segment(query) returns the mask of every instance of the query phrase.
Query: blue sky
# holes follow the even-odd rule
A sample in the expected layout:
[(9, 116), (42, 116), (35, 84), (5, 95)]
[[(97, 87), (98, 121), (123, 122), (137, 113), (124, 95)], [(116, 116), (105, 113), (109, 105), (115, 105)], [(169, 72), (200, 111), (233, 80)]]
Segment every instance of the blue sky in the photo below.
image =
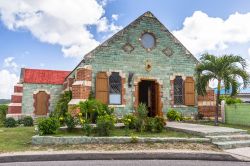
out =
[(31, 3), (25, 0), (14, 0), (10, 2), (6, 0), (0, 0), (0, 43), (1, 47), (0, 52), (0, 98), (10, 98), (13, 85), (18, 79), (21, 67), (66, 70), (72, 70), (75, 66), (86, 53), (123, 27), (124, 27), (146, 11), (151, 11), (187, 48), (197, 57), (204, 52), (210, 52), (216, 54), (232, 53), (241, 55), (245, 58), (250, 59), (250, 18), (250, 0), (149, 0), (88, 0), (63, 1), (43, 0), (35, 1)]

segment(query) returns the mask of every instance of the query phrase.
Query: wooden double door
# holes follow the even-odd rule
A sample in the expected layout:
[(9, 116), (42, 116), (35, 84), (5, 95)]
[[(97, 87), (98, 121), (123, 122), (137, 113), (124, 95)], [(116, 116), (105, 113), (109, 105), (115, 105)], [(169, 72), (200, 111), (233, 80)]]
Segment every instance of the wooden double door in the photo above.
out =
[(147, 107), (149, 112), (148, 115), (149, 117), (162, 116), (161, 98), (161, 92), (159, 83), (153, 80), (141, 80), (138, 85), (138, 103), (142, 103), (146, 104)]

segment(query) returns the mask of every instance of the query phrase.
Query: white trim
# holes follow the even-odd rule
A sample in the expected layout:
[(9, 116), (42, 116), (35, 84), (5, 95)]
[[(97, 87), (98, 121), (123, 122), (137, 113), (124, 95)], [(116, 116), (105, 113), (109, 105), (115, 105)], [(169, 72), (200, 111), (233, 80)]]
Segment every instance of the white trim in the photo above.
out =
[(22, 106), (22, 103), (11, 103), (7, 106)]
[(82, 101), (83, 102), (87, 100), (88, 99), (71, 99), (69, 103), (67, 104), (69, 105), (73, 105), (80, 104), (78, 103)]
[(19, 93), (17, 92), (12, 94), (14, 96), (23, 96), (23, 93)]
[(23, 87), (23, 84), (15, 84), (17, 85), (13, 85), (19, 87)]
[(78, 67), (77, 70), (80, 69), (85, 69), (92, 70), (92, 66), (90, 65), (83, 65), (85, 66)]
[(76, 81), (71, 85), (77, 85), (90, 86), (91, 87), (92, 82), (90, 81), (83, 80), (81, 81)]
[(108, 107), (125, 107), (125, 105), (114, 105), (110, 104), (112, 105), (108, 105)]

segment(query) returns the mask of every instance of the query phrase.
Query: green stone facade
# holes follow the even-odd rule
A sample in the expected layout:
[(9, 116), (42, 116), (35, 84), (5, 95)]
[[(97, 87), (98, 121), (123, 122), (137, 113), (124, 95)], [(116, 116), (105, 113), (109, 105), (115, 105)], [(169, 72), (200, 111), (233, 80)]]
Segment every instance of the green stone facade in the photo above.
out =
[(41, 91), (45, 91), (50, 95), (49, 104), (49, 112), (54, 111), (56, 103), (63, 89), (62, 85), (43, 84), (34, 84), (24, 83), (23, 85), (23, 89), (22, 106), (22, 114), (29, 115), (33, 115), (34, 109), (34, 101), (33, 94), (38, 92)]
[[(190, 106), (177, 106), (171, 105), (171, 79), (178, 75), (185, 77), (189, 76), (193, 77), (195, 68), (197, 61), (193, 56), (152, 14), (147, 12), (109, 39), (85, 56), (85, 59), (80, 63), (78, 67), (86, 65), (92, 65), (92, 90), (95, 91), (95, 83), (96, 73), (102, 71), (110, 72), (114, 71), (122, 73), (125, 77), (126, 80), (125, 85), (125, 93), (126, 104), (121, 106), (116, 106), (115, 109), (116, 114), (121, 116), (134, 110), (133, 104), (135, 99), (133, 94), (135, 90), (134, 84), (138, 78), (153, 78), (162, 84), (162, 94), (161, 98), (163, 105), (164, 116), (169, 108), (174, 107), (185, 115), (191, 115), (197, 112), (197, 106), (188, 107)], [(141, 35), (146, 32), (149, 32), (153, 34), (156, 40), (156, 45), (152, 50), (148, 51), (142, 45), (140, 39)], [(128, 78), (129, 72), (134, 73), (132, 88), (128, 86)], [(130, 52), (124, 51), (124, 46), (129, 43), (134, 49)], [(145, 63), (150, 63), (153, 68), (149, 71), (145, 70)], [(169, 49), (172, 51), (172, 55), (166, 55), (164, 52), (165, 49)], [(75, 74), (74, 72), (71, 75), (72, 78)]]

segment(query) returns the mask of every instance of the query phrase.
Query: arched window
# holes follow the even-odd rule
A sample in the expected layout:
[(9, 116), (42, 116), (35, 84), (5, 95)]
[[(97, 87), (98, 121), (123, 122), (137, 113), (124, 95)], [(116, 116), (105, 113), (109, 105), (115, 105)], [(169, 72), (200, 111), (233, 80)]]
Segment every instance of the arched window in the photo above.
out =
[(183, 95), (183, 80), (181, 76), (176, 76), (174, 82), (174, 104), (176, 105), (180, 105), (184, 104)]
[(118, 72), (112, 72), (112, 73), (109, 78), (109, 104), (121, 104), (121, 93), (122, 85), (121, 78)]

